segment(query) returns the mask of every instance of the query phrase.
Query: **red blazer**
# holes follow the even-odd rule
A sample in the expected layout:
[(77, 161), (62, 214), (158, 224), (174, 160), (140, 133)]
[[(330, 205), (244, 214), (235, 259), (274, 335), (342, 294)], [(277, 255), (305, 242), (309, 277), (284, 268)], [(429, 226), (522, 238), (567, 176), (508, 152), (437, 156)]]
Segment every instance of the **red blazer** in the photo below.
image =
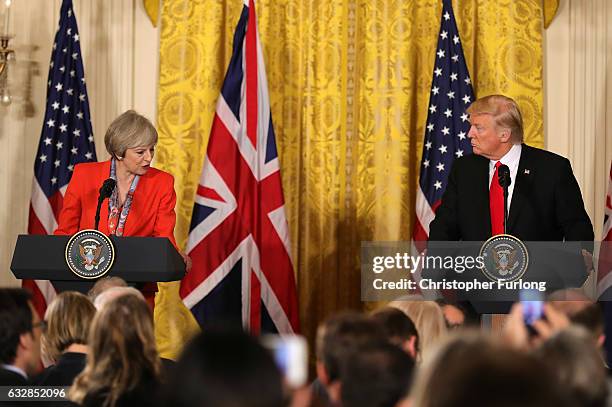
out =
[[(145, 175), (141, 176), (133, 197), (132, 204), (124, 226), (123, 236), (161, 237), (168, 237), (173, 245), (177, 246), (173, 235), (176, 218), (175, 212), (176, 196), (173, 185), (174, 181), (173, 176), (163, 171), (153, 168), (149, 168)], [(103, 181), (110, 177), (110, 161), (91, 163), (83, 163), (75, 166), (73, 175), (65, 193), (58, 227), (53, 234), (60, 235), (71, 235), (83, 229), (93, 229), (95, 224), (95, 215), (99, 191)], [(108, 219), (109, 213), (108, 198), (101, 205), (99, 230), (108, 235)]]

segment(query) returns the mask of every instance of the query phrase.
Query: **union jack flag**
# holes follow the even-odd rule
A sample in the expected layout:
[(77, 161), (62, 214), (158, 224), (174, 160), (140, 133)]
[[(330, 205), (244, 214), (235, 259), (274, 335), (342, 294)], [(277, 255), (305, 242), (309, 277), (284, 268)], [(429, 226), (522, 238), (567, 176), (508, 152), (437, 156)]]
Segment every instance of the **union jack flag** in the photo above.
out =
[(267, 332), (291, 333), (297, 331), (299, 326), (297, 297), (290, 250), (288, 226), (285, 215), (278, 156), (271, 116), (264, 60), (257, 32), (254, 0), (246, 0), (234, 35), (233, 52), (218, 101), (194, 205), (187, 250), (193, 261), (193, 270), (181, 281), (180, 296), (203, 328), (217, 323), (235, 323), (254, 333)]
[(448, 175), (455, 158), (472, 153), (471, 143), (467, 137), (470, 125), (466, 109), (475, 99), (468, 70), (465, 61), (456, 22), (452, 8), (451, 0), (444, 0), (431, 88), (419, 181), (416, 200), (416, 220), (413, 232), (413, 242), (420, 253), (424, 248), (429, 236), (429, 224), (434, 218), (447, 184)]
[[(72, 0), (64, 0), (60, 12), (60, 19), (53, 46), (49, 71), (46, 106), (42, 131), (34, 166), (34, 176), (28, 226), (28, 234), (52, 234), (57, 227), (57, 221), (62, 207), (64, 194), (73, 172), (74, 166), (78, 163), (96, 160), (96, 156), (83, 68), (77, 23)], [(23, 280), (22, 285), (32, 291), (34, 306), (42, 317), (47, 305), (55, 296), (55, 291), (48, 280)]]
[(612, 297), (612, 293), (608, 290), (612, 285), (612, 162), (611, 164), (608, 188), (605, 204), (604, 226), (598, 260), (597, 281), (597, 287), (598, 297), (603, 300), (609, 301)]

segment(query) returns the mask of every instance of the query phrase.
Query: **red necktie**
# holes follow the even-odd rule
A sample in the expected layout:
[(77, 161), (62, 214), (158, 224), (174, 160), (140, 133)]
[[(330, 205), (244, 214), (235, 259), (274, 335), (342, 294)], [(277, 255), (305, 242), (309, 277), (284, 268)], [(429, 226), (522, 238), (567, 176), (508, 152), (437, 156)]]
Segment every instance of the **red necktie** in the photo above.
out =
[(504, 233), (504, 205), (503, 188), (500, 186), (498, 176), (498, 169), (501, 164), (499, 161), (495, 163), (495, 169), (490, 186), (490, 209), (492, 233), (493, 236)]

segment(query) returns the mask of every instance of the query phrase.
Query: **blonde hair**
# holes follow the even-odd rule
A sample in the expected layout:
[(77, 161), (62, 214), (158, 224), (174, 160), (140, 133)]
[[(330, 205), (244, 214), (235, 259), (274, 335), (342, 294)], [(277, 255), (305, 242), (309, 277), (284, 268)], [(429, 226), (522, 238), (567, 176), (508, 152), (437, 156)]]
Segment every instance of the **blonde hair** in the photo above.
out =
[(414, 323), (419, 336), (419, 357), (422, 361), (427, 358), (432, 348), (447, 332), (447, 328), (443, 313), (438, 304), (433, 301), (410, 301), (397, 300), (387, 304), (390, 307), (396, 308), (404, 312)]
[(63, 352), (72, 344), (87, 344), (90, 325), (95, 315), (96, 309), (86, 296), (80, 293), (71, 291), (67, 291), (59, 294), (46, 309), (45, 316), (47, 327), (41, 338), (41, 344), (43, 352), (50, 360), (57, 361)]
[(104, 140), (107, 151), (115, 158), (122, 158), (128, 148), (133, 148), (141, 146), (150, 146), (156, 144), (158, 139), (158, 134), (152, 123), (145, 117), (133, 110), (128, 110), (113, 120), (106, 132)]
[(470, 115), (476, 115), (487, 114), (492, 116), (497, 126), (504, 128), (509, 129), (511, 133), (511, 138), (514, 142), (521, 143), (523, 140), (523, 120), (518, 105), (513, 99), (503, 95), (490, 95), (478, 99), (471, 104), (465, 111)]
[(96, 315), (93, 321), (89, 337), (89, 349), (86, 368), (75, 380), (69, 392), (69, 399), (81, 405), (87, 396), (98, 397), (102, 395), (106, 396), (102, 406), (114, 406), (119, 398), (127, 392), (134, 389), (147, 374), (158, 379), (160, 370), (160, 361), (155, 344), (152, 313), (145, 301), (133, 295), (124, 295), (113, 300), (104, 306)]

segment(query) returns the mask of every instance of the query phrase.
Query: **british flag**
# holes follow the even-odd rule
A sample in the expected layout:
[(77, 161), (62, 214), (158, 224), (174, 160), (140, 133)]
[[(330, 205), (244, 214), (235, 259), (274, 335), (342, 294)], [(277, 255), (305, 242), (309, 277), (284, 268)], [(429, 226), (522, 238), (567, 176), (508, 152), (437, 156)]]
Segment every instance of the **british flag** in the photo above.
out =
[[(52, 234), (57, 227), (57, 220), (62, 207), (64, 193), (71, 178), (74, 167), (79, 162), (96, 161), (96, 156), (87, 95), (78, 28), (72, 0), (64, 0), (60, 12), (60, 19), (53, 46), (48, 77), (46, 107), (43, 126), (34, 165), (34, 176), (28, 226), (28, 234)], [(55, 296), (55, 292), (48, 280), (23, 280), (23, 286), (32, 290), (34, 306), (42, 317), (47, 305)]]
[(601, 244), (599, 252), (597, 268), (597, 287), (598, 297), (603, 300), (609, 301), (612, 297), (612, 292), (609, 290), (612, 285), (612, 162), (611, 164), (607, 195), (605, 200), (604, 225)]
[(278, 156), (271, 116), (264, 62), (257, 31), (254, 0), (246, 0), (234, 35), (233, 52), (218, 101), (193, 210), (187, 252), (193, 261), (193, 268), (181, 282), (180, 296), (203, 328), (218, 323), (234, 323), (253, 333), (268, 332), (288, 333), (297, 332), (299, 325), (297, 296), (290, 250), (288, 226), (285, 215)]
[(448, 176), (454, 159), (472, 153), (471, 144), (467, 136), (470, 126), (466, 109), (475, 99), (452, 7), (451, 0), (444, 0), (436, 53), (426, 126), (416, 201), (416, 219), (413, 234), (413, 242), (419, 252), (423, 250), (429, 235), (429, 224), (434, 219), (436, 210), (439, 205), (447, 183)]

